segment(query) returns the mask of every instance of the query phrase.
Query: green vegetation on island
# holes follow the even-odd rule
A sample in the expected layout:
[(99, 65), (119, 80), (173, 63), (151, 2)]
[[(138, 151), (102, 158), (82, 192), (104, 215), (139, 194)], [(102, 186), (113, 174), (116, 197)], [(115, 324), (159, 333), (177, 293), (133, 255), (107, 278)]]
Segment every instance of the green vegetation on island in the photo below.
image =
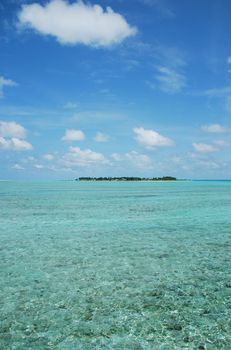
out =
[(165, 176), (163, 177), (152, 177), (148, 178), (136, 177), (80, 177), (75, 180), (77, 181), (176, 181), (177, 179), (177, 178), (170, 176)]

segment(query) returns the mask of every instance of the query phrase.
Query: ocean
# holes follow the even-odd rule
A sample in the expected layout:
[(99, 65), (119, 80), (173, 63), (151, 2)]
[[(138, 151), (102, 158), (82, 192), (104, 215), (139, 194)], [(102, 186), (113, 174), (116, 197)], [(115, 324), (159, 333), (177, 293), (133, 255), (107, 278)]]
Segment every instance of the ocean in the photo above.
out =
[(0, 186), (0, 296), (1, 311), (0, 350), (44, 350), (48, 349), (67, 350), (109, 349), (122, 350), (227, 349), (231, 348), (231, 181), (127, 182), (83, 182), (73, 181), (33, 182), (1, 181)]

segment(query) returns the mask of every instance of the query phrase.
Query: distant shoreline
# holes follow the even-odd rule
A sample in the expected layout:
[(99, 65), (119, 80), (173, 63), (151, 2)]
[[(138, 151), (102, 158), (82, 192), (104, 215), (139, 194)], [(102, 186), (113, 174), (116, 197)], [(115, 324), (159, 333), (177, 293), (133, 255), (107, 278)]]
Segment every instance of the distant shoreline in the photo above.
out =
[(177, 181), (178, 179), (174, 177), (170, 176), (165, 176), (163, 177), (144, 178), (138, 177), (83, 177), (77, 178), (74, 180), (79, 181)]

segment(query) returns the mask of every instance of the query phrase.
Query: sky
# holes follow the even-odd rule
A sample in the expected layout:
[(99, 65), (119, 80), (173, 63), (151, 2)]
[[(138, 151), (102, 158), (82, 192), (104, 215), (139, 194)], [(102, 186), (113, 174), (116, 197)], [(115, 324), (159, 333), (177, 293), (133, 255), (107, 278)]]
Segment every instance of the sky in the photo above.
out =
[(231, 0), (91, 0), (87, 1), (55, 0), (1, 0), (0, 5), (0, 179), (25, 180), (72, 179), (84, 176), (134, 176), (151, 177), (168, 175), (190, 179), (231, 179), (231, 13)]

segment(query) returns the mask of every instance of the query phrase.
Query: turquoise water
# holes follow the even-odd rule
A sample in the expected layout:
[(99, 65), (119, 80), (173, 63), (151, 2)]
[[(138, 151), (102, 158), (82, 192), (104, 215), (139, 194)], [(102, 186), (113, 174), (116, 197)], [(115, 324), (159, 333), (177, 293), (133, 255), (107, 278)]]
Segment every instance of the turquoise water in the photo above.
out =
[(92, 183), (59, 181), (53, 182), (0, 182), (0, 290), (1, 320), (0, 349), (6, 350), (53, 349), (61, 350), (116, 349), (120, 350), (157, 349), (231, 349), (231, 279), (230, 273), (231, 251), (231, 182), (133, 182)]

